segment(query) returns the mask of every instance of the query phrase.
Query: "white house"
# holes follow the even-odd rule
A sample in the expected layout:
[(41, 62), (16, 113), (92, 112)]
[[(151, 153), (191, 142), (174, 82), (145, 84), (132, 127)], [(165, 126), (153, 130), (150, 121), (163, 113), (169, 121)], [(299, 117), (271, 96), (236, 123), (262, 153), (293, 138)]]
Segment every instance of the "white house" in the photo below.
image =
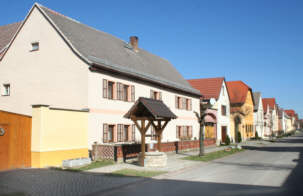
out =
[(258, 133), (258, 136), (263, 138), (264, 136), (264, 114), (262, 100), (261, 93), (259, 92), (255, 92), (253, 93), (254, 103), (255, 101), (254, 110), (254, 125), (256, 133)]
[(276, 102), (275, 98), (262, 98), (262, 101), (264, 113), (264, 137), (270, 137), (273, 135), (277, 135), (279, 128), (279, 117), (278, 115)]
[[(162, 100), (178, 118), (170, 122), (164, 132), (162, 138), (162, 142), (178, 141), (184, 137), (191, 139), (198, 138), (199, 126), (194, 111), (199, 111), (201, 93), (193, 88), (189, 84), (175, 68), (166, 60), (139, 48), (139, 38), (133, 35), (128, 43), (111, 35), (88, 26), (36, 3), (31, 9), (7, 47), (1, 58), (0, 67), (0, 80), (2, 96), (0, 98), (0, 109), (17, 113), (31, 115), (33, 104), (43, 104), (61, 108), (89, 110), (88, 127), (88, 145), (90, 149), (93, 143), (131, 143), (140, 141), (139, 134), (131, 120), (122, 118), (139, 97), (147, 97)], [(60, 151), (65, 149), (56, 149)]]
[(220, 144), (220, 142), (225, 142), (226, 137), (228, 134), (229, 138), (231, 138), (230, 131), (230, 104), (228, 92), (226, 87), (225, 78), (221, 77), (222, 78), (208, 78), (196, 79), (188, 80), (191, 85), (195, 88), (200, 91), (200, 92), (203, 96), (203, 101), (209, 101), (212, 97), (216, 100), (215, 104), (211, 107), (211, 109), (216, 110), (216, 136), (217, 144)]

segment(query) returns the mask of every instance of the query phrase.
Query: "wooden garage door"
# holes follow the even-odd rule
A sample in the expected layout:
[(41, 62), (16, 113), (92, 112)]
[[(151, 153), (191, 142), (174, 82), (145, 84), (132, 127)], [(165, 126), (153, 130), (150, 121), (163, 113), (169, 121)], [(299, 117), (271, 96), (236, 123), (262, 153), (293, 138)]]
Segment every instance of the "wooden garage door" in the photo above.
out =
[(0, 170), (19, 168), (30, 167), (31, 165), (31, 117), (23, 115), (0, 111)]
[(9, 137), (8, 132), (9, 134), (8, 125), (1, 125), (0, 123), (0, 170), (2, 170), (8, 168), (8, 161), (9, 143)]

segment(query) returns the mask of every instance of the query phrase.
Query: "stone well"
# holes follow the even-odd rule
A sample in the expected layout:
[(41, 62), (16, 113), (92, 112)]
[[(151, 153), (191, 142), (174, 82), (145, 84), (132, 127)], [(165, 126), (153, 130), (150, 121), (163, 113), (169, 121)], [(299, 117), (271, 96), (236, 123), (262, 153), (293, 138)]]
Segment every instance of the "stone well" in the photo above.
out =
[[(167, 155), (163, 152), (145, 152), (144, 166), (147, 167), (165, 167), (167, 163)], [(141, 153), (139, 153), (139, 160), (143, 159), (142, 158)]]

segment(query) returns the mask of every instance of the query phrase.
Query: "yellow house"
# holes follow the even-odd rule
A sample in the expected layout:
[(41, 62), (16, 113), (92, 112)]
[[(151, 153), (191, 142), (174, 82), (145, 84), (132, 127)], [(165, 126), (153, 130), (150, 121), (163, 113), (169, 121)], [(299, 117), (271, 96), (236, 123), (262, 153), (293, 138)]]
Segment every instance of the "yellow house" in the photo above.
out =
[(239, 140), (237, 133), (240, 133), (242, 141), (255, 136), (254, 121), (253, 112), (254, 114), (254, 104), (252, 90), (248, 85), (241, 81), (231, 81), (226, 83), (227, 87), (230, 98), (230, 124), (231, 134), (233, 141), (238, 142)]

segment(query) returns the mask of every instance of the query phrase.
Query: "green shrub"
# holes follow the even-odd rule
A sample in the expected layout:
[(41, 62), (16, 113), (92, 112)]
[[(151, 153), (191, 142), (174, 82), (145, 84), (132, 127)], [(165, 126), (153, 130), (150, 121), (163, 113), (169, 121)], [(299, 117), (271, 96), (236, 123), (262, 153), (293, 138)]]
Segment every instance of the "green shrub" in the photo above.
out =
[(238, 131), (237, 134), (237, 139), (238, 141), (236, 142), (241, 143), (242, 141), (242, 139), (240, 131)]
[(230, 145), (231, 142), (229, 136), (227, 135), (225, 140), (225, 144), (228, 145)]

